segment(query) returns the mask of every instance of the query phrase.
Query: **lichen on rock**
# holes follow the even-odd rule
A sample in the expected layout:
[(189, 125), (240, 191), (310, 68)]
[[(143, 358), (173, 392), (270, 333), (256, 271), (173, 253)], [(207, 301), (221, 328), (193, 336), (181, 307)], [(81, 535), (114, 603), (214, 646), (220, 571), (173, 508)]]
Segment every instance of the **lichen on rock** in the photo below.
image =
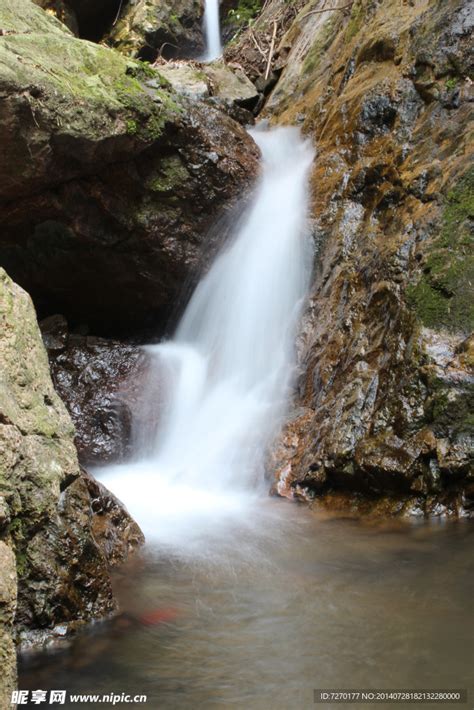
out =
[(422, 273), (418, 280), (407, 289), (408, 300), (425, 326), (469, 333), (474, 330), (474, 301), (472, 287), (474, 280), (474, 240), (472, 222), (474, 218), (474, 169), (471, 168), (468, 172), (456, 181), (447, 194), (441, 220), (441, 228), (438, 235), (433, 238), (429, 250), (425, 247), (421, 262)]

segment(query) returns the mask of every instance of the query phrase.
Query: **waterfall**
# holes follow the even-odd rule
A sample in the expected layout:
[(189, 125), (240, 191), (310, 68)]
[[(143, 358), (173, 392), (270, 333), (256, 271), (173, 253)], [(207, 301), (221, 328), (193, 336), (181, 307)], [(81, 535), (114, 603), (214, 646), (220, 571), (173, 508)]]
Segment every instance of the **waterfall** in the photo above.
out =
[(150, 441), (142, 441), (137, 462), (105, 469), (100, 473), (111, 490), (122, 499), (148, 535), (173, 544), (181, 537), (193, 536), (199, 526), (208, 526), (210, 517), (223, 517), (248, 511), (248, 500), (265, 490), (263, 478), (265, 450), (278, 430), (287, 405), (294, 367), (294, 343), (299, 315), (307, 290), (310, 272), (311, 252), (307, 230), (307, 177), (313, 158), (313, 150), (309, 142), (302, 139), (297, 129), (281, 127), (270, 131), (256, 130), (251, 132), (261, 150), (263, 165), (262, 174), (253, 199), (234, 235), (195, 290), (173, 339), (163, 344), (146, 346), (152, 363), (147, 397), (153, 397), (155, 377), (160, 394), (161, 425)]
[(205, 0), (204, 23), (204, 31), (206, 43), (206, 50), (204, 58), (205, 61), (211, 61), (221, 56), (222, 52), (219, 11), (219, 0)]

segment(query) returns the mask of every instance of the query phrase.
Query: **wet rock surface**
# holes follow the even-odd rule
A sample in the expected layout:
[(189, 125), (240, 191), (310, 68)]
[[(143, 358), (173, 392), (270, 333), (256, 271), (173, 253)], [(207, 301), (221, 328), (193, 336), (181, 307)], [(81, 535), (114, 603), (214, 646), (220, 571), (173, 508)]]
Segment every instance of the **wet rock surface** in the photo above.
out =
[(318, 153), (312, 180), (313, 232), (316, 248), (314, 283), (299, 342), (301, 376), (298, 381), (295, 408), (268, 467), (276, 473), (275, 492), (314, 501), (314, 505), (417, 515), (468, 515), (472, 514), (473, 438), (472, 404), (474, 372), (469, 335), (473, 328), (472, 195), (472, 145), (467, 138), (472, 119), (470, 32), (474, 18), (469, 2), (455, 1), (441, 4), (392, 2), (380, 4), (358, 0), (345, 12), (323, 12), (323, 2), (311, 2), (291, 23), (277, 48), (275, 66), (285, 54), (285, 65), (263, 113), (279, 123), (297, 122), (315, 141)]
[(92, 529), (95, 540), (102, 551), (110, 566), (114, 567), (126, 562), (132, 552), (144, 543), (144, 537), (139, 527), (129, 515), (122, 502), (115, 497), (106, 487), (85, 470), (81, 468), (81, 473), (90, 497), (92, 512)]
[(53, 316), (40, 323), (44, 343), (48, 353), (52, 377), (55, 388), (67, 408), (75, 427), (75, 443), (81, 463), (85, 465), (121, 461), (131, 453), (133, 407), (139, 397), (146, 366), (146, 356), (139, 347), (115, 341), (69, 333), (66, 320), (60, 316)]
[[(2, 363), (0, 380), (0, 539), (15, 552), (18, 577), (18, 600), (15, 618), (16, 632), (31, 639), (41, 630), (47, 630), (58, 624), (68, 625), (109, 614), (115, 609), (110, 577), (110, 566), (124, 557), (143, 539), (139, 530), (120, 504), (80, 471), (73, 441), (74, 431), (69, 415), (54, 389), (49, 371), (48, 361), (30, 298), (22, 289), (11, 281), (4, 270), (0, 270), (0, 356)], [(0, 571), (1, 589), (9, 587), (10, 570), (1, 566)], [(1, 602), (3, 618), (10, 618), (12, 602)], [(94, 536), (97, 529), (103, 531), (98, 539)]]
[(99, 334), (130, 332), (150, 325), (157, 328), (165, 322), (186, 279), (196, 277), (205, 254), (213, 253), (204, 237), (217, 218), (231, 213), (256, 176), (258, 151), (242, 127), (215, 109), (193, 105), (169, 90), (166, 81), (147, 65), (128, 61), (116, 52), (73, 37), (64, 26), (27, 0), (19, 0), (14, 14), (4, 1), (0, 6), (0, 22), (10, 33), (1, 37), (0, 108), (3, 151), (1, 166), (0, 263), (31, 295), (42, 317), (61, 311), (73, 323), (87, 323)]

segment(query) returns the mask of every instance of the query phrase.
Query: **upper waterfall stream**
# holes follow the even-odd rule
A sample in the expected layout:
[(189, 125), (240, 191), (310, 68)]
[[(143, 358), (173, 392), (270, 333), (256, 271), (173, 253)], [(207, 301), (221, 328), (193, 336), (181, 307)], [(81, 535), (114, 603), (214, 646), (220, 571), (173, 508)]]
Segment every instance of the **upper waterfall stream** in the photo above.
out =
[(206, 50), (204, 58), (207, 61), (211, 61), (221, 56), (222, 52), (222, 46), (220, 26), (220, 19), (219, 0), (205, 0), (204, 21), (204, 31), (206, 43)]
[(100, 473), (109, 488), (123, 500), (149, 537), (174, 546), (197, 537), (200, 530), (207, 530), (210, 520), (221, 522), (248, 509), (251, 501), (263, 488), (264, 451), (278, 430), (287, 403), (294, 366), (294, 344), (296, 327), (309, 282), (311, 253), (307, 231), (307, 178), (313, 158), (313, 148), (294, 128), (279, 128), (271, 131), (256, 130), (251, 133), (262, 151), (262, 174), (251, 205), (243, 216), (234, 235), (195, 290), (173, 339), (169, 342), (147, 347), (151, 360), (148, 399), (158, 393), (161, 401), (154, 403), (161, 412), (159, 430), (150, 440), (142, 436), (136, 462), (105, 469)]

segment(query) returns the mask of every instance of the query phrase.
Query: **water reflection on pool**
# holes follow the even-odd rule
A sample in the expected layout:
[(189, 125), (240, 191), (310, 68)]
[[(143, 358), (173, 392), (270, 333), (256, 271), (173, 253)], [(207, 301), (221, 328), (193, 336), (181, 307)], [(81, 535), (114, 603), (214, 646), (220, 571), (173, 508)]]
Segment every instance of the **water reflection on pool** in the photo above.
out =
[(346, 519), (322, 518), (287, 502), (269, 500), (249, 508), (248, 516), (219, 530), (211, 529), (195, 543), (178, 549), (150, 546), (115, 581), (124, 616), (92, 627), (65, 649), (25, 656), (20, 663), (20, 688), (62, 688), (78, 692), (147, 694), (149, 708), (252, 708), (265, 710), (322, 707), (313, 705), (313, 688), (443, 688), (473, 688), (472, 665), (474, 642), (472, 607), (474, 580), (472, 564), (473, 523), (404, 523), (368, 524)]

